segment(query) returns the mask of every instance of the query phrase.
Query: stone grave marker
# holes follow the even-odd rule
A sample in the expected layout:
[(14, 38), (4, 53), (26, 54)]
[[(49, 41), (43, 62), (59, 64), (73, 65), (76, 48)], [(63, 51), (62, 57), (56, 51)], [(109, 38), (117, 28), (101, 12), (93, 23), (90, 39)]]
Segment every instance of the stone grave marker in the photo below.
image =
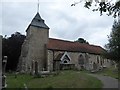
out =
[(2, 70), (2, 88), (6, 88), (7, 86), (6, 81), (6, 77), (5, 72), (7, 61), (7, 56), (4, 56), (2, 64), (3, 64), (2, 67), (3, 65)]

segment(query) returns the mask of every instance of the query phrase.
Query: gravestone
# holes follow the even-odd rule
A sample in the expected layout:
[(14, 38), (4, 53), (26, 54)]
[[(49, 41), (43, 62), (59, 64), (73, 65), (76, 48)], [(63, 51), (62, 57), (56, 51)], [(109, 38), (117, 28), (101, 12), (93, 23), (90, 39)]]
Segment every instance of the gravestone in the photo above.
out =
[(24, 90), (28, 90), (28, 88), (26, 84), (24, 82)]
[(2, 70), (2, 88), (6, 88), (7, 86), (6, 81), (6, 77), (5, 72), (7, 61), (7, 56), (4, 56), (2, 64), (3, 67), (2, 68), (3, 72)]
[(6, 75), (3, 74), (2, 77), (2, 88), (6, 88), (7, 87), (6, 80)]
[(5, 72), (7, 61), (7, 56), (4, 56), (2, 64), (2, 71), (4, 75), (5, 73)]

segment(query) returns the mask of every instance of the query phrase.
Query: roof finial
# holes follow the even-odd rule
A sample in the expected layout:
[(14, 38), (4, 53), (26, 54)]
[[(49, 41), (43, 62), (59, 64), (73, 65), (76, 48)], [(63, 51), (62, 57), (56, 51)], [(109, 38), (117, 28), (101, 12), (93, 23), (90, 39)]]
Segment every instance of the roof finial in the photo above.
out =
[(38, 4), (37, 11), (39, 14), (39, 0), (38, 0)]

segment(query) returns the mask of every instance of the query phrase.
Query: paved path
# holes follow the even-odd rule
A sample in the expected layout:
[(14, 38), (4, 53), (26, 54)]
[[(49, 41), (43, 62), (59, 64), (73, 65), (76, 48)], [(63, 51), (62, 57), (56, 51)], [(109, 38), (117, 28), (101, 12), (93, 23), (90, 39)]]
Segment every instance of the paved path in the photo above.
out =
[[(103, 85), (103, 88), (118, 88), (118, 80), (114, 78), (107, 76), (100, 75), (94, 74), (88, 74), (95, 77), (102, 81)], [(120, 83), (119, 81), (119, 85), (120, 87)]]

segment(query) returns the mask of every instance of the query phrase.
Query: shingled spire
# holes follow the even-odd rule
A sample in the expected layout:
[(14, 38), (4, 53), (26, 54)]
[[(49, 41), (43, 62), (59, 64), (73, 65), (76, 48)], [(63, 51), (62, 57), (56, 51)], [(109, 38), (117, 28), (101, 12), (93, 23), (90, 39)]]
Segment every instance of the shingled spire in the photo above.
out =
[(49, 27), (45, 24), (43, 19), (41, 17), (39, 13), (39, 0), (38, 0), (37, 13), (33, 19), (30, 25), (31, 26), (33, 26), (41, 28), (49, 29)]
[(37, 11), (37, 13), (33, 19), (30, 25), (33, 26), (43, 28), (49, 29), (49, 27), (45, 24), (43, 19), (41, 17), (39, 13)]

